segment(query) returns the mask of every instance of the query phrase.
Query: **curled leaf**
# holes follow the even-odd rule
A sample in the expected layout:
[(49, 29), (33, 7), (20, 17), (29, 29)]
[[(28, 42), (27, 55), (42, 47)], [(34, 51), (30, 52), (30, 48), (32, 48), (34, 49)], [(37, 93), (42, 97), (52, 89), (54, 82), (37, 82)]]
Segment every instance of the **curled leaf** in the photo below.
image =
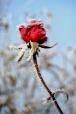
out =
[(16, 58), (19, 63), (22, 59), (24, 55), (25, 51), (25, 49), (21, 49), (21, 50)]
[(23, 44), (18, 45), (20, 46), (11, 45), (9, 46), (11, 50), (12, 49), (19, 49), (20, 50), (17, 57), (16, 56), (17, 62), (20, 62), (22, 59), (27, 48), (27, 45)]
[(39, 47), (49, 49), (47, 48), (52, 48), (59, 43), (56, 43), (51, 46), (46, 45), (42, 44), (38, 44)]
[(13, 45), (9, 45), (9, 48), (12, 49), (23, 49), (23, 48), (27, 49), (27, 46), (24, 44), (20, 44), (19, 46)]
[(58, 90), (53, 93), (56, 98), (60, 95), (58, 94), (63, 94), (66, 98), (65, 103), (68, 101), (69, 97), (68, 93), (64, 90), (62, 89), (61, 91), (60, 89)]
[[(68, 93), (64, 90), (61, 90), (59, 89), (53, 93), (54, 97), (56, 98), (61, 94), (63, 94), (66, 98), (65, 102), (63, 103), (66, 103), (68, 101), (69, 97)], [(51, 97), (49, 97), (48, 96), (47, 101), (51, 100)]]

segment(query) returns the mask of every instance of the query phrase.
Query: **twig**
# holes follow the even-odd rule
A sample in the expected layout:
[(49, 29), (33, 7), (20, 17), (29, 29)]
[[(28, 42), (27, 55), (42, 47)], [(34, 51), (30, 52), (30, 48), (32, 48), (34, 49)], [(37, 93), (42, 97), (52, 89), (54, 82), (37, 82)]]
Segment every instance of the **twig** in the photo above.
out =
[(39, 78), (44, 87), (49, 94), (52, 99), (54, 102), (54, 103), (58, 110), (60, 114), (64, 114), (61, 109), (55, 98), (53, 93), (52, 92), (48, 87), (45, 82), (40, 72), (37, 61), (36, 54), (36, 52), (33, 56), (33, 60), (34, 64), (35, 67)]

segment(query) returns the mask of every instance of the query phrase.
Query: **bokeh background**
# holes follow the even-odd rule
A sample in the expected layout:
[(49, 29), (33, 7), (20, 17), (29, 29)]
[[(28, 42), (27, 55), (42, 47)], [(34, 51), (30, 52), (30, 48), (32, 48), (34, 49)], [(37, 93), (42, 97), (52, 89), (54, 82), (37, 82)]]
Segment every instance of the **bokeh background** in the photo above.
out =
[(58, 89), (62, 89), (66, 91), (68, 93), (69, 97), (68, 102), (65, 103), (66, 99), (66, 95), (62, 94), (59, 94), (57, 98), (58, 102), (60, 105), (62, 109), (65, 114), (76, 114), (76, 61), (76, 1), (74, 0), (43, 0), (0, 0), (0, 114), (53, 114), (58, 114), (58, 112), (54, 105), (55, 104), (51, 101), (47, 102), (46, 100), (48, 96), (47, 92), (44, 89), (37, 78), (36, 74), (34, 71), (33, 65), (32, 61), (27, 63), (26, 62), (26, 57), (28, 56), (28, 52), (19, 64), (16, 62), (15, 57), (17, 56), (18, 52), (19, 51), (12, 50), (12, 52), (9, 48), (9, 45), (14, 44), (18, 45), (22, 43), (24, 43), (22, 42), (20, 37), (16, 26), (20, 24), (25, 23), (27, 22), (27, 18), (32, 18), (39, 19), (43, 22), (47, 32), (48, 40), (45, 44), (51, 45), (55, 43), (56, 42), (58, 42), (58, 45), (52, 49), (48, 50), (46, 50), (40, 49), (40, 55), (38, 59), (39, 66), (43, 77), (45, 80), (47, 84), (52, 91), (56, 91)]

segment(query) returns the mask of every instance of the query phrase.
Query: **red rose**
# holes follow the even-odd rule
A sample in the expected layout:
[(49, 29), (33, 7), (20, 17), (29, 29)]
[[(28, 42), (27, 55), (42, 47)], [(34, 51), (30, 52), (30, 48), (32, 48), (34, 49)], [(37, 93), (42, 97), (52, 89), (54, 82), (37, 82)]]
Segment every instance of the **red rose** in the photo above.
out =
[(47, 40), (45, 28), (44, 30), (43, 25), (41, 21), (33, 20), (32, 20), (28, 23), (30, 24), (24, 25), (20, 25), (19, 29), (20, 35), (21, 33), (21, 38), (27, 43), (31, 41), (34, 42), (40, 43), (41, 44), (45, 42)]

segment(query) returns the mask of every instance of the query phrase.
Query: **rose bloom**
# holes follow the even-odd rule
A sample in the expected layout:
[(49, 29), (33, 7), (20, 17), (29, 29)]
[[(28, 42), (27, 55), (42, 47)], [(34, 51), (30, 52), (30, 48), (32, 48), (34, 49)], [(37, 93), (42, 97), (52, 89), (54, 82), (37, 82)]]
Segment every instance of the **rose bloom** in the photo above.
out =
[(32, 42), (36, 42), (40, 44), (44, 43), (46, 40), (47, 42), (46, 31), (43, 26), (43, 23), (41, 21), (35, 20), (31, 19), (33, 20), (29, 20), (31, 21), (27, 24), (24, 24), (19, 26), (19, 31), (22, 39), (27, 43), (29, 43), (31, 41)]

